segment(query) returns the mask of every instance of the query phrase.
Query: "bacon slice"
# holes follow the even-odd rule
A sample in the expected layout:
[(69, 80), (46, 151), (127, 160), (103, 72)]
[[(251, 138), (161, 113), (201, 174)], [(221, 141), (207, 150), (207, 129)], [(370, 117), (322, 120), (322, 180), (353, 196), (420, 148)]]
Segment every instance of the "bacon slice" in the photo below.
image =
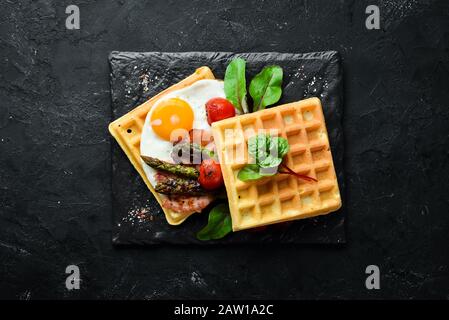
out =
[(189, 214), (197, 212), (200, 212), (210, 204), (214, 199), (214, 195), (206, 195), (202, 196), (171, 196), (163, 199), (162, 203), (162, 207), (173, 210), (175, 212), (183, 214)]

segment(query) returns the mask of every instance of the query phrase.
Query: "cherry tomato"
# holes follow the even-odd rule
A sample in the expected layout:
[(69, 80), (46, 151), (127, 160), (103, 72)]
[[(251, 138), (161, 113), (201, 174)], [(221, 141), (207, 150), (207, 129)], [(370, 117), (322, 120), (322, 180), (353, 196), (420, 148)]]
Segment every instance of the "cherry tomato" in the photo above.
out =
[(198, 180), (200, 184), (204, 189), (208, 190), (212, 190), (221, 187), (224, 183), (220, 165), (212, 159), (206, 159), (201, 162), (199, 172), (199, 176)]
[(235, 108), (231, 102), (223, 98), (211, 98), (206, 104), (206, 109), (207, 117), (209, 125), (210, 125), (214, 122), (235, 116)]

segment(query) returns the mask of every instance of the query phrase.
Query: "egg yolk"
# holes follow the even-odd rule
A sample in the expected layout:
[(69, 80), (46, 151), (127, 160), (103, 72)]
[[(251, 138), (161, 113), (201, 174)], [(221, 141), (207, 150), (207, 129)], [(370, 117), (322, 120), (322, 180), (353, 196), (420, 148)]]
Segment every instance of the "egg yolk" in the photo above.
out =
[(183, 129), (187, 131), (191, 130), (193, 126), (194, 116), (193, 110), (187, 102), (178, 98), (170, 98), (158, 104), (152, 113), (151, 118), (151, 125), (154, 132), (160, 137), (165, 140), (170, 141), (171, 136), (173, 131), (179, 129)]

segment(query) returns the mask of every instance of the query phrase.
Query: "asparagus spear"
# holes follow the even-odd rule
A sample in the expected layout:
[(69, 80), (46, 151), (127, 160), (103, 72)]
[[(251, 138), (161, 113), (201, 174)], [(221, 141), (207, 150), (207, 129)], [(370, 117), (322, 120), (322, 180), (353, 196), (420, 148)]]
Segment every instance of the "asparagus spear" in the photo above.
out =
[(188, 142), (180, 142), (173, 147), (171, 154), (172, 159), (177, 163), (190, 164), (200, 164), (202, 160), (214, 157), (213, 151), (207, 149), (197, 144)]
[(183, 178), (171, 176), (167, 176), (158, 182), (155, 187), (155, 191), (163, 194), (174, 195), (186, 195), (195, 196), (207, 194), (207, 193), (201, 186), (197, 180)]
[(141, 155), (141, 157), (146, 164), (157, 170), (159, 170), (174, 174), (175, 175), (181, 176), (192, 179), (196, 179), (199, 177), (199, 173), (197, 169), (193, 167), (190, 167), (179, 164), (173, 164), (151, 157)]

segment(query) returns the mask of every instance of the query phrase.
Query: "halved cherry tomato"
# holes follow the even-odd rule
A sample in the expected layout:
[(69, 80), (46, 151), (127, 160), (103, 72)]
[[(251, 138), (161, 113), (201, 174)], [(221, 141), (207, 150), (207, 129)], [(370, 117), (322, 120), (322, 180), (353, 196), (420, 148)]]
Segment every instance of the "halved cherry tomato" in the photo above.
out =
[(220, 165), (212, 159), (206, 159), (202, 161), (199, 170), (199, 176), (198, 180), (200, 184), (204, 189), (209, 190), (213, 190), (221, 187), (224, 183)]
[(235, 108), (231, 102), (223, 98), (211, 98), (206, 104), (206, 109), (207, 117), (209, 125), (210, 125), (214, 122), (235, 116)]

